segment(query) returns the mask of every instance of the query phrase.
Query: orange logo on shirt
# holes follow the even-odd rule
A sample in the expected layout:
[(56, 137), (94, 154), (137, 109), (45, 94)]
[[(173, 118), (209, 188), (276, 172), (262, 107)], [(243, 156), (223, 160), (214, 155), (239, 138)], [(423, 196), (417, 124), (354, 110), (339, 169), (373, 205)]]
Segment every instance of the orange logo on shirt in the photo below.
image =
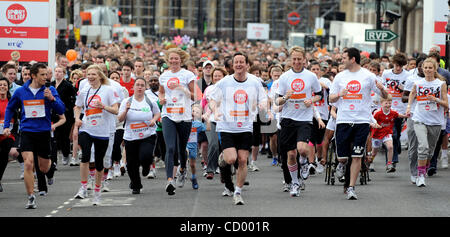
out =
[(353, 80), (348, 83), (346, 88), (347, 88), (349, 93), (356, 93), (360, 92), (361, 88), (361, 85), (359, 81)]
[(175, 78), (170, 78), (167, 82), (167, 87), (172, 90), (176, 88), (180, 83), (180, 80), (178, 78), (174, 77)]
[(292, 91), (293, 89), (295, 92), (299, 92), (303, 91), (304, 87), (305, 89), (305, 84), (303, 80), (301, 79), (295, 79), (291, 84)]
[(233, 99), (234, 97), (234, 102), (237, 104), (245, 104), (247, 102), (248, 98), (248, 97), (247, 93), (243, 90), (237, 90), (234, 94)]

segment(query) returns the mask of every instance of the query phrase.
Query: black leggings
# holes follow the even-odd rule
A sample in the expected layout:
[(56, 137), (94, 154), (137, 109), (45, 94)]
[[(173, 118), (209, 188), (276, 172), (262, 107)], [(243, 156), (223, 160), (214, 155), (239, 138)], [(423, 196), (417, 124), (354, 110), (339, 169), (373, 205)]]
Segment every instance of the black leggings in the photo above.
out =
[(130, 186), (131, 189), (141, 189), (142, 187), (139, 171), (140, 166), (149, 168), (153, 161), (153, 151), (155, 146), (156, 140), (156, 134), (149, 137), (141, 140), (127, 141), (125, 139), (125, 145), (127, 161), (127, 168), (131, 183)]
[(54, 136), (56, 139), (57, 145), (57, 149), (61, 151), (64, 157), (68, 157), (70, 153), (70, 134), (73, 122), (68, 121), (54, 130)]
[(122, 156), (121, 145), (123, 140), (124, 130), (122, 129), (117, 129), (115, 133), (114, 140), (113, 148), (112, 152), (112, 156), (111, 158), (113, 162), (120, 162), (121, 158), (122, 160)]
[(7, 138), (1, 142), (0, 145), (0, 182), (2, 179), (3, 175), (8, 163), (8, 156), (11, 149), (14, 143), (14, 142), (11, 138)]
[(175, 122), (166, 117), (162, 118), (162, 125), (164, 138), (166, 146), (166, 157), (165, 161), (166, 167), (166, 172), (167, 178), (173, 178), (173, 171), (175, 154), (178, 154), (180, 161), (181, 168), (184, 169), (186, 168), (187, 156), (186, 150), (187, 144), (191, 130), (192, 123), (184, 121), (179, 122)]
[(81, 162), (84, 163), (90, 163), (92, 143), (93, 145), (94, 143), (95, 155), (95, 167), (98, 172), (102, 171), (104, 167), (103, 160), (106, 153), (106, 151), (108, 147), (109, 139), (104, 140), (102, 139), (95, 138), (91, 136), (87, 133), (85, 132), (81, 132), (78, 137), (78, 142), (81, 148), (82, 152), (82, 158)]

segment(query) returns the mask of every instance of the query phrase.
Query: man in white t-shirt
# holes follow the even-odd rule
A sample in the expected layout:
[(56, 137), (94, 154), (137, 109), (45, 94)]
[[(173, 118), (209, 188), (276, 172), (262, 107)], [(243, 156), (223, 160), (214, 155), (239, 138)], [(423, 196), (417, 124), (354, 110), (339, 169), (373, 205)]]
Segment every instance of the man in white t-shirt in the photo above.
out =
[[(226, 186), (231, 192), (234, 188), (234, 204), (243, 206), (244, 202), (241, 196), (242, 190), (247, 174), (247, 161), (252, 144), (253, 121), (255, 120), (258, 111), (258, 107), (262, 109), (266, 108), (267, 100), (267, 96), (260, 81), (253, 75), (247, 73), (248, 66), (248, 57), (241, 53), (236, 53), (233, 57), (233, 68), (235, 73), (224, 78), (215, 84), (214, 90), (211, 94), (210, 106), (217, 122), (216, 131), (220, 133), (223, 152), (223, 161), (219, 160), (219, 165), (223, 168), (227, 166), (226, 172), (222, 174), (224, 178)], [(237, 186), (233, 188), (231, 180), (231, 165), (238, 162), (237, 173)]]
[(283, 106), (281, 113), (280, 151), (284, 152), (288, 152), (288, 167), (292, 180), (290, 195), (293, 197), (300, 195), (300, 184), (298, 176), (297, 150), (300, 155), (301, 176), (305, 181), (308, 177), (309, 173), (308, 164), (308, 143), (310, 142), (313, 126), (313, 108), (314, 104), (322, 99), (323, 93), (322, 88), (315, 74), (303, 67), (305, 63), (305, 51), (302, 47), (294, 46), (289, 52), (293, 67), (288, 71), (281, 75), (279, 81), (277, 104)]
[(339, 162), (336, 172), (336, 177), (341, 178), (345, 172), (345, 164), (351, 156), (352, 160), (350, 170), (350, 183), (346, 190), (348, 200), (356, 200), (357, 198), (354, 187), (361, 168), (361, 159), (364, 155), (366, 142), (370, 131), (371, 113), (371, 90), (380, 95), (384, 98), (388, 97), (385, 89), (373, 73), (361, 67), (360, 62), (360, 53), (358, 49), (354, 48), (350, 48), (343, 53), (343, 62), (347, 69), (338, 74), (333, 81), (330, 91), (329, 102), (334, 103), (338, 109), (336, 123), (336, 130), (335, 134), (336, 138), (337, 155)]

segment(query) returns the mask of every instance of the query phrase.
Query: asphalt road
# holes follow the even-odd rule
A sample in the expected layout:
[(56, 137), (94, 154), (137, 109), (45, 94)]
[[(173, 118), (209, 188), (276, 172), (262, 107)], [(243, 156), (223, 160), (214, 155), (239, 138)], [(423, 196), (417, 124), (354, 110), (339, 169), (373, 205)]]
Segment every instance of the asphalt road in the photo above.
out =
[(371, 173), (371, 182), (367, 185), (359, 185), (355, 188), (359, 199), (355, 201), (347, 200), (341, 183), (331, 186), (324, 183), (324, 173), (311, 176), (306, 182), (306, 190), (301, 193), (300, 197), (290, 197), (289, 193), (282, 192), (282, 172), (280, 167), (273, 167), (269, 164), (272, 160), (260, 155), (258, 160), (259, 172), (250, 172), (247, 179), (251, 184), (245, 187), (242, 194), (245, 202), (244, 206), (235, 206), (231, 197), (222, 197), (223, 186), (217, 174), (212, 181), (199, 177), (199, 190), (193, 190), (188, 180), (184, 188), (177, 188), (175, 196), (168, 196), (164, 190), (166, 182), (164, 169), (158, 169), (157, 179), (143, 179), (144, 187), (140, 195), (132, 195), (128, 188), (129, 180), (127, 175), (110, 180), (112, 192), (102, 194), (102, 202), (100, 206), (92, 206), (90, 198), (82, 200), (72, 199), (79, 187), (79, 168), (59, 164), (55, 183), (49, 187), (49, 194), (44, 197), (37, 196), (37, 210), (25, 210), (26, 195), (23, 181), (19, 179), (20, 170), (18, 162), (9, 163), (2, 182), (5, 191), (0, 194), (0, 217), (7, 217), (287, 217), (334, 217), (338, 216), (351, 217), (446, 217), (450, 216), (450, 170), (438, 169), (438, 174), (426, 179), (427, 187), (419, 188), (410, 183), (406, 152), (402, 152), (396, 172), (391, 174), (384, 173), (384, 156), (380, 153), (375, 162), (377, 172)]

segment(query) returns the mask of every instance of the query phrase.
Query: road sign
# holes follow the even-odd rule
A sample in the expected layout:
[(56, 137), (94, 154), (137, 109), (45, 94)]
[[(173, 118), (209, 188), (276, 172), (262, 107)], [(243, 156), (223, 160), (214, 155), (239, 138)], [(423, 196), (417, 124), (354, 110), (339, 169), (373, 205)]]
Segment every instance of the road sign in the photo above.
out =
[(288, 20), (289, 24), (293, 25), (294, 26), (300, 23), (300, 17), (299, 13), (295, 12), (292, 12), (288, 14)]
[(398, 35), (390, 30), (375, 30), (369, 29), (365, 31), (365, 41), (370, 42), (390, 42), (398, 37)]

